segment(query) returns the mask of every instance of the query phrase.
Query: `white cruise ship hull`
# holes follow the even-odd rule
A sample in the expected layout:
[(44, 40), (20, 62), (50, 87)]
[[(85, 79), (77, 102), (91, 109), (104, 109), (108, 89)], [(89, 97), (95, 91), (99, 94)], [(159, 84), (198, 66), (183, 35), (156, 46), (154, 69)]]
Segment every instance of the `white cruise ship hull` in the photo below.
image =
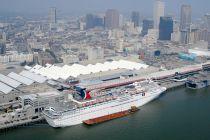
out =
[(53, 127), (63, 127), (77, 125), (82, 123), (87, 120), (104, 116), (124, 111), (131, 109), (132, 106), (140, 107), (153, 100), (159, 97), (166, 89), (166, 88), (162, 87), (164, 88), (157, 89), (151, 93), (146, 93), (145, 96), (142, 96), (142, 94), (139, 94), (131, 96), (124, 96), (112, 101), (96, 106), (81, 108), (74, 111), (64, 113), (60, 116), (57, 118), (53, 118), (46, 114), (44, 116), (47, 122)]

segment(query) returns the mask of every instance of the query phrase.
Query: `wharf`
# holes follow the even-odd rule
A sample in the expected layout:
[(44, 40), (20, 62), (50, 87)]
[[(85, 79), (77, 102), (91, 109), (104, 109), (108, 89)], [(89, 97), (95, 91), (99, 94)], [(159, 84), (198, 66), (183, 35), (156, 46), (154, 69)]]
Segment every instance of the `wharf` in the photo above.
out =
[(44, 120), (44, 118), (42, 117), (37, 118), (32, 120), (32, 119), (19, 120), (15, 121), (9, 123), (9, 122), (6, 124), (1, 124), (0, 126), (0, 130), (4, 130), (10, 128), (14, 128), (19, 126), (23, 126), (24, 124), (24, 126), (28, 125), (32, 123), (38, 122)]
[(151, 79), (155, 81), (165, 80), (169, 80), (169, 78), (173, 78), (177, 72), (178, 73), (184, 75), (190, 75), (200, 73), (198, 72), (202, 71), (202, 66), (205, 64), (201, 64), (197, 65), (187, 66), (181, 68), (173, 69), (174, 70), (161, 71), (145, 75), (136, 76), (125, 79), (121, 79), (110, 81), (105, 82), (97, 84), (90, 85), (84, 86), (86, 89), (91, 91), (92, 90), (106, 88), (112, 88), (120, 86), (127, 85), (132, 83), (141, 81), (147, 79)]

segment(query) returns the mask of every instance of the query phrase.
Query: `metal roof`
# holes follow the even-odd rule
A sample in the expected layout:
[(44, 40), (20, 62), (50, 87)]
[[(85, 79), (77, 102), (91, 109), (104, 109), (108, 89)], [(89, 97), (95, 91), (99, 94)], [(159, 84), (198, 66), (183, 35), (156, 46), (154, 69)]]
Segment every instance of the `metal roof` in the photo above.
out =
[(7, 94), (13, 90), (13, 88), (8, 86), (5, 84), (0, 82), (0, 91), (6, 94)]
[(31, 67), (26, 65), (24, 68), (24, 69), (29, 70), (31, 69)]
[(39, 65), (36, 65), (28, 71), (36, 73), (36, 71), (37, 71), (43, 67)]
[(23, 76), (17, 74), (13, 72), (12, 72), (8, 74), (8, 78), (9, 77), (24, 84), (27, 85), (31, 85), (34, 81)]
[(17, 88), (20, 84), (21, 86), (21, 83), (11, 78), (4, 75), (0, 74), (0, 81), (14, 88)]
[(39, 83), (43, 83), (48, 79), (40, 75), (38, 75), (34, 73), (27, 71), (23, 71), (19, 74), (25, 77), (30, 79)]
[(107, 71), (121, 69), (134, 70), (145, 69), (149, 66), (148, 65), (134, 62), (125, 60), (120, 60), (118, 61), (106, 62), (102, 64), (103, 63), (98, 63), (94, 65), (90, 64), (86, 66), (85, 66), (78, 64), (74, 64), (70, 66), (66, 65), (65, 65), (62, 67), (51, 65), (53, 66), (47, 67), (42, 67), (38, 65), (34, 66), (30, 71), (44, 76), (48, 78), (49, 79), (55, 79), (53, 80), (61, 79), (65, 80), (69, 78), (70, 77), (77, 77), (81, 75), (85, 75), (93, 73), (97, 73)]

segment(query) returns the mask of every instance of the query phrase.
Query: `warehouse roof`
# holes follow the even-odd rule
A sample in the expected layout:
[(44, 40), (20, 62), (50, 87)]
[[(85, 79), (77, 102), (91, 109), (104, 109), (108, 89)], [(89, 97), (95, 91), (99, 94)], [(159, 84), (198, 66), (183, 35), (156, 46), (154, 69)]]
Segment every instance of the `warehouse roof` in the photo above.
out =
[(0, 74), (0, 81), (14, 88), (17, 88), (20, 84), (21, 86), (21, 83), (13, 79), (2, 74)]
[(8, 86), (5, 84), (0, 82), (0, 91), (4, 93), (5, 94), (7, 94), (13, 90), (13, 88), (9, 86)]
[(44, 83), (47, 79), (44, 77), (40, 75), (38, 75), (29, 71), (22, 71), (20, 74), (20, 75), (32, 80), (37, 82), (40, 83)]
[(12, 72), (8, 74), (8, 78), (9, 77), (17, 81), (26, 85), (31, 85), (34, 81), (23, 76), (17, 74), (13, 72)]
[(47, 77), (48, 79), (52, 79), (56, 80), (60, 78), (65, 80), (69, 78), (70, 77), (77, 77), (80, 75), (84, 75), (88, 74), (101, 72), (119, 69), (137, 70), (147, 68), (148, 66), (149, 65), (134, 62), (123, 60), (118, 60), (120, 61), (115, 61), (102, 63), (98, 63), (94, 65), (90, 64), (86, 66), (78, 64), (74, 64), (70, 66), (69, 65), (65, 65), (62, 67), (55, 66), (53, 65), (47, 64), (46, 67), (43, 67), (39, 65), (34, 66), (30, 71), (43, 76)]

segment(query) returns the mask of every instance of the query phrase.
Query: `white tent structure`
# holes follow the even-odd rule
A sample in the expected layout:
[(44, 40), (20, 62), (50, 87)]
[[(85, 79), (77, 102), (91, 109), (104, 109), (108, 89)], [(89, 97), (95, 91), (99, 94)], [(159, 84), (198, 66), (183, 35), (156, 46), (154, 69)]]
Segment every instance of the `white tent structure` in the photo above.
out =
[(53, 66), (55, 65), (46, 64), (46, 67), (43, 67), (39, 65), (37, 65), (30, 69), (30, 72), (36, 73), (46, 77), (49, 79), (55, 79), (53, 80), (61, 79), (65, 80), (69, 78), (70, 77), (77, 77), (80, 75), (85, 75), (93, 73), (103, 72), (108, 71), (120, 69), (137, 70), (144, 69), (148, 67), (148, 65), (134, 62), (129, 61), (125, 60), (118, 60), (120, 61), (115, 61), (102, 63), (98, 63), (94, 65), (90, 64), (86, 66), (78, 64), (74, 64), (70, 66), (68, 65), (64, 65), (63, 67)]

